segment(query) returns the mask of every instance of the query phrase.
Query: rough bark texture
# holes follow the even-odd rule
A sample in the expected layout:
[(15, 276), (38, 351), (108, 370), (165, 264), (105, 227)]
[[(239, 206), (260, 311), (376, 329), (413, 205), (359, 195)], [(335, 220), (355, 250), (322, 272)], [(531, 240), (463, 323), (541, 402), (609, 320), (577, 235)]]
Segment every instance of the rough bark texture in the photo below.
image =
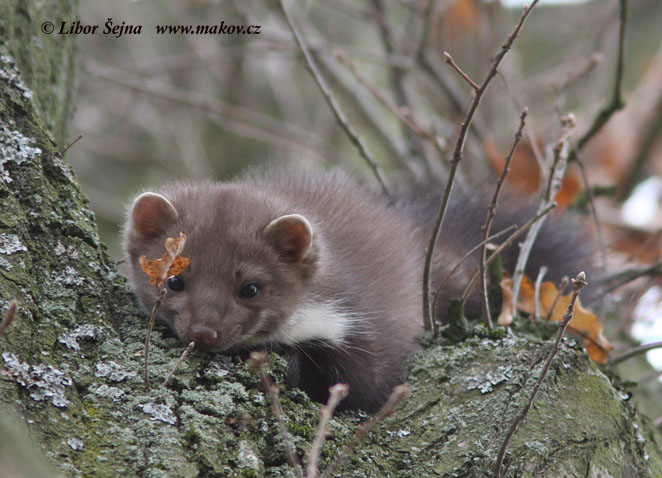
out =
[[(38, 29), (42, 21), (73, 18), (71, 1), (0, 0), (0, 309), (5, 309), (12, 298), (19, 299), (21, 316), (0, 340), (0, 434), (0, 467), (21, 476), (51, 476), (19, 444), (26, 433), (5, 422), (12, 415), (62, 476), (223, 477), (294, 476), (286, 464), (283, 443), (256, 377), (236, 358), (194, 354), (185, 361), (169, 388), (159, 386), (183, 349), (165, 330), (158, 328), (153, 336), (151, 363), (152, 391), (146, 391), (142, 380), (143, 342), (146, 322), (96, 234), (94, 219), (69, 167), (54, 153), (64, 141), (72, 88), (73, 38), (44, 36)], [(474, 337), (460, 345), (431, 346), (413, 358), (410, 379), (413, 394), (397, 414), (364, 443), (336, 475), (347, 477), (408, 476), (473, 477), (488, 476), (506, 430), (527, 399), (551, 343), (542, 341)], [(509, 476), (661, 477), (660, 437), (635, 411), (625, 394), (615, 389), (607, 378), (572, 344), (564, 344), (534, 407), (511, 443)], [(299, 456), (305, 456), (318, 419), (318, 406), (297, 390), (282, 393), (285, 418)], [(325, 466), (351, 437), (363, 416), (349, 412), (332, 421), (331, 435), (322, 453)], [(281, 382), (284, 374), (284, 362), (272, 357), (272, 374)]]

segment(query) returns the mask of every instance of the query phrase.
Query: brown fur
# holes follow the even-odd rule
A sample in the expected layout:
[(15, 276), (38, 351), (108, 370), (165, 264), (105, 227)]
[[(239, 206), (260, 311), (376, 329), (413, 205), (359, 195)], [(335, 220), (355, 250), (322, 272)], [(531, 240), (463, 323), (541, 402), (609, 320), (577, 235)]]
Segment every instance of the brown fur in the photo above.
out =
[[(180, 275), (186, 286), (185, 292), (168, 292), (160, 314), (182, 341), (198, 340), (209, 350), (245, 349), (269, 347), (282, 353), (289, 361), (289, 382), (306, 390), (314, 400), (326, 400), (329, 386), (341, 381), (350, 384), (350, 394), (343, 406), (373, 410), (382, 404), (394, 386), (403, 380), (403, 365), (422, 333), (422, 301), (421, 282), (424, 253), (439, 203), (437, 193), (421, 193), (394, 205), (341, 172), (271, 170), (229, 183), (176, 183), (157, 191), (173, 204), (176, 214), (164, 203), (141, 208), (139, 217), (132, 213), (124, 228), (124, 249), (130, 265), (129, 279), (142, 303), (150, 309), (156, 292), (137, 262), (141, 254), (150, 259), (162, 256), (164, 239), (184, 233), (189, 237), (183, 255), (191, 259), (191, 267)], [(459, 257), (480, 241), (480, 227), (484, 221), (486, 200), (457, 190), (435, 256), (434, 286)], [(576, 261), (590, 253), (575, 244), (564, 244), (564, 236), (572, 236), (571, 227), (554, 224), (543, 229), (543, 240), (536, 247), (529, 274), (535, 277), (540, 263), (535, 254), (553, 263), (549, 278), (576, 272)], [(339, 341), (315, 337), (293, 341), (283, 334), (296, 312), (325, 303), (333, 314), (311, 327), (315, 330), (344, 323)], [(459, 295), (477, 264), (474, 256), (442, 291), (439, 315), (445, 317), (447, 298)], [(514, 222), (522, 223), (534, 214), (529, 209), (519, 210), (508, 201), (500, 210), (494, 232)], [(249, 301), (237, 296), (245, 283), (257, 283), (262, 289), (259, 296)], [(312, 230), (312, 244), (304, 222), (285, 218), (276, 228), (267, 228), (275, 219), (285, 215), (303, 215)], [(480, 311), (475, 296), (467, 304), (470, 311)], [(516, 254), (516, 248), (504, 256), (508, 265)], [(303, 331), (308, 324), (299, 323), (297, 327)]]
[[(140, 254), (152, 259), (162, 256), (164, 239), (184, 232), (188, 239), (183, 255), (191, 259), (191, 265), (181, 276), (186, 286), (184, 293), (169, 292), (162, 306), (162, 316), (184, 343), (190, 341), (192, 324), (203, 324), (218, 332), (218, 343), (209, 349), (218, 350), (260, 344), (272, 345), (284, 351), (290, 360), (290, 381), (308, 391), (315, 399), (324, 400), (329, 386), (340, 381), (349, 383), (351, 392), (344, 405), (354, 408), (375, 409), (402, 378), (402, 365), (422, 331), (420, 316), (420, 258), (422, 253), (411, 224), (379, 196), (361, 187), (341, 172), (329, 173), (298, 172), (295, 176), (273, 172), (263, 177), (255, 176), (232, 183), (173, 184), (158, 191), (173, 204), (178, 213), (178, 219), (165, 221), (159, 235), (142, 238), (130, 220), (125, 226), (124, 247), (130, 266), (129, 278), (141, 301), (148, 309), (154, 301), (155, 290), (137, 264)], [(342, 344), (332, 344), (314, 340), (282, 347), (270, 340), (295, 310), (309, 303), (332, 303), (352, 320)], [(300, 214), (310, 222), (313, 230), (312, 250), (301, 260), (283, 258), (275, 243), (263, 232), (271, 221), (286, 214)], [(257, 282), (265, 288), (255, 300), (237, 299), (238, 290), (246, 282)], [(268, 318), (257, 330), (262, 312), (268, 310)], [(240, 339), (250, 334), (248, 342)]]

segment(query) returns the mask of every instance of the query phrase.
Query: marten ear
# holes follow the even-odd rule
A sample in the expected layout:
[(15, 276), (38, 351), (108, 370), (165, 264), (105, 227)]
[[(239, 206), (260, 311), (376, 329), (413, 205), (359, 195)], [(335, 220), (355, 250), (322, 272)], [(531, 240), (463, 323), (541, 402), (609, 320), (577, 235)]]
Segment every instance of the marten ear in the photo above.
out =
[(133, 204), (130, 215), (130, 230), (138, 240), (148, 240), (159, 236), (169, 224), (175, 221), (178, 217), (178, 212), (169, 200), (162, 195), (150, 192), (146, 192), (137, 197)]
[(296, 214), (291, 214), (282, 216), (272, 221), (264, 230), (265, 237), (269, 240), (280, 253), (294, 261), (300, 261), (306, 257), (310, 251), (312, 246), (313, 233), (311, 225), (303, 216)]

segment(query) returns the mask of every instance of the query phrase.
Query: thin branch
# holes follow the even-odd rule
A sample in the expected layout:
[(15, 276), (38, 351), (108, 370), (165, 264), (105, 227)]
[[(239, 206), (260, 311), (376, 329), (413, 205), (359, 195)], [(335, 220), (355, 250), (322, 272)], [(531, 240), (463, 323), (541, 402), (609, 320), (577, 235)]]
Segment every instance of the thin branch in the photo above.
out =
[(601, 277), (597, 280), (601, 289), (601, 293), (606, 294), (620, 287), (641, 277), (658, 277), (662, 276), (662, 260), (654, 264), (645, 266), (637, 266), (621, 270), (608, 276)]
[[(440, 292), (443, 286), (446, 282), (459, 268), (469, 257), (486, 244), (503, 235), (518, 229), (517, 225), (513, 224), (507, 228), (495, 234), (480, 242), (466, 253), (463, 257), (458, 260), (440, 282), (434, 295), (433, 310), (436, 310), (438, 298), (440, 297)], [(489, 260), (486, 264), (490, 264)]]
[[(371, 0), (376, 12), (377, 22), (384, 49), (388, 55), (395, 54), (397, 50), (393, 32), (393, 25), (387, 20), (387, 16), (385, 12), (385, 7), (382, 0)], [(405, 71), (395, 68), (389, 68), (388, 72), (392, 89), (395, 93), (395, 100), (399, 108), (405, 107), (410, 108), (411, 106), (410, 99), (404, 84), (404, 79)], [(407, 141), (411, 153), (410, 156), (417, 157), (425, 159), (425, 152), (419, 135), (413, 131), (405, 124), (403, 128), (404, 135)], [(427, 160), (422, 162), (427, 165)]]
[(426, 0), (425, 10), (422, 12), (422, 16), (420, 32), (420, 36), (417, 43), (415, 53), (415, 57), (419, 59), (419, 61), (423, 59), (429, 31), (430, 20), (432, 16), (432, 11), (435, 5), (435, 0)]
[(423, 317), (425, 330), (431, 330), (433, 326), (433, 316), (431, 306), (430, 276), (433, 254), (441, 229), (452, 187), (459, 164), (463, 158), (463, 150), (469, 128), (483, 95), (492, 79), (496, 75), (500, 63), (510, 49), (528, 15), (539, 1), (534, 0), (530, 6), (525, 6), (515, 28), (495, 57), (486, 77), (478, 89), (461, 125), (452, 159), (447, 182), (443, 195), (442, 201), (428, 246), (425, 259), (423, 278)]
[(409, 388), (405, 385), (397, 385), (394, 389), (388, 400), (378, 412), (374, 416), (371, 420), (360, 426), (352, 440), (348, 443), (331, 465), (323, 473), (322, 478), (328, 478), (333, 475), (338, 466), (350, 455), (361, 440), (367, 435), (379, 424), (386, 418), (394, 413), (396, 405), (409, 394)]
[(540, 317), (540, 294), (542, 282), (548, 270), (546, 266), (542, 266), (539, 271), (538, 275), (535, 282), (534, 295), (534, 314), (532, 320)]
[(349, 385), (339, 383), (329, 388), (329, 398), (326, 405), (322, 407), (320, 414), (320, 418), (317, 430), (310, 449), (306, 478), (317, 478), (319, 475), (319, 461), (321, 449), (324, 440), (328, 434), (328, 424), (338, 404), (346, 397), (349, 391)]
[[(568, 160), (568, 145), (569, 131), (574, 125), (572, 118), (563, 120), (564, 128), (564, 134), (552, 149), (551, 165), (546, 188), (540, 200), (538, 208), (539, 211), (543, 210), (551, 204), (561, 187)], [(545, 221), (544, 219), (535, 224), (529, 231), (526, 238), (521, 247), (517, 260), (513, 276), (513, 310), (517, 311), (517, 302), (521, 285), (521, 281), (524, 275), (527, 262), (537, 236)]]
[(362, 90), (358, 89), (354, 80), (346, 71), (343, 65), (338, 65), (338, 62), (324, 55), (317, 54), (316, 57), (320, 68), (332, 84), (337, 92), (345, 98), (348, 103), (352, 105), (362, 123), (372, 130), (377, 139), (386, 151), (386, 155), (393, 163), (410, 171), (410, 174), (414, 175), (411, 162), (405, 160), (407, 144), (394, 134), (395, 130), (370, 98), (363, 94)]
[[(632, 159), (624, 176), (625, 180), (621, 181), (619, 196), (617, 199), (624, 200), (630, 196), (634, 188), (645, 176), (646, 162), (653, 161), (657, 156), (652, 153), (662, 135), (662, 95), (660, 95), (656, 105), (651, 110), (651, 114), (648, 120), (644, 120), (644, 124), (645, 130), (642, 134), (637, 153)], [(658, 78), (662, 71), (662, 51), (657, 62), (659, 65), (656, 69)]]
[[(171, 264), (181, 255), (186, 243), (186, 235), (180, 232), (178, 240), (168, 236), (165, 242), (165, 247), (167, 254), (165, 254), (162, 260), (161, 269), (157, 276), (153, 276), (150, 272), (150, 284), (154, 278), (156, 288), (163, 287), (170, 270)], [(145, 348), (144, 352), (145, 356), (145, 381), (146, 389), (150, 390), (149, 373), (149, 351), (151, 334), (157, 315), (157, 313), (167, 293), (167, 288), (162, 288), (159, 292), (153, 307), (151, 316), (145, 341)], [(140, 260), (141, 266), (146, 273), (148, 271), (143, 264), (145, 256), (140, 256)]]
[(61, 157), (73, 146), (80, 140), (84, 137), (81, 133), (80, 135), (63, 148), (62, 150), (57, 153), (59, 157)]
[(390, 198), (390, 194), (386, 182), (380, 167), (371, 154), (365, 141), (354, 129), (348, 122), (344, 113), (322, 77), (302, 36), (286, 8), (284, 4), (284, 0), (280, 0), (280, 6), (297, 43), (304, 57), (306, 66), (311, 73), (314, 79), (321, 91), (325, 99), (331, 108), (337, 121), (361, 154), (372, 171), (380, 185), (384, 194)]
[(455, 63), (451, 55), (444, 51), (443, 54), (445, 61), (454, 68), (459, 75), (476, 91), (479, 90), (480, 87)]
[(549, 354), (539, 377), (534, 386), (533, 390), (525, 407), (515, 419), (512, 424), (502, 444), (497, 457), (493, 474), (494, 478), (500, 478), (503, 476), (502, 471), (502, 465), (506, 450), (510, 441), (516, 432), (519, 426), (527, 415), (533, 403), (545, 377), (550, 369), (552, 363), (560, 348), (560, 343), (569, 323), (573, 316), (575, 303), (582, 288), (587, 285), (585, 273), (581, 272), (572, 281), (573, 291), (571, 299), (558, 331), (554, 345)]
[(545, 319), (546, 321), (550, 321), (554, 310), (556, 305), (558, 301), (563, 295), (563, 293), (568, 284), (569, 280), (568, 276), (564, 276), (561, 280), (558, 287), (556, 295), (549, 309), (549, 311)]
[(653, 343), (645, 344), (638, 347), (632, 349), (618, 356), (611, 360), (608, 364), (609, 366), (613, 366), (633, 357), (647, 352), (654, 349), (662, 348), (662, 342), (655, 342)]
[(480, 268), (480, 282), (483, 301), (483, 314), (490, 330), (493, 328), (489, 306), (489, 301), (487, 289), (487, 269), (486, 265), (487, 253), (485, 240), (489, 235), (491, 226), (496, 214), (496, 210), (498, 203), (498, 199), (502, 186), (509, 171), (509, 166), (515, 151), (522, 137), (522, 133), (525, 126), (528, 109), (525, 108), (520, 115), (520, 123), (517, 131), (510, 151), (505, 160), (503, 171), (498, 179), (494, 193), (488, 208), (487, 216), (484, 224), (481, 229), (483, 237), (484, 244), (481, 249)]
[[(622, 96), (622, 82), (624, 67), (624, 56), (625, 30), (627, 18), (627, 0), (619, 0), (619, 31), (618, 54), (615, 76), (614, 88), (611, 100), (597, 115), (588, 131), (579, 139), (577, 146), (577, 151), (582, 151), (586, 145), (604, 126), (615, 112), (619, 111), (624, 108), (625, 102)], [(576, 158), (572, 155), (571, 160)]]
[(11, 323), (13, 323), (18, 316), (17, 310), (18, 306), (18, 301), (14, 299), (10, 301), (10, 303), (6, 311), (5, 311), (3, 320), (0, 326), (0, 338), (2, 336)]
[(287, 147), (306, 151), (325, 157), (333, 157), (333, 148), (317, 137), (311, 136), (309, 132), (290, 124), (285, 123), (280, 119), (216, 98), (211, 98), (206, 95), (176, 88), (158, 81), (136, 78), (120, 70), (108, 67), (88, 60), (83, 67), (90, 75), (151, 96), (204, 111), (213, 119), (220, 117), (224, 120), (219, 126), (240, 135), (253, 138), (265, 142), (269, 141)]
[(195, 346), (195, 341), (191, 341), (182, 353), (180, 357), (168, 375), (163, 383), (164, 387), (168, 386), (174, 374), (184, 360), (193, 350)]
[[(536, 129), (530, 126), (525, 131), (527, 137), (538, 167), (542, 171), (544, 168), (544, 162), (542, 154), (533, 130)], [(519, 111), (523, 110), (522, 104), (512, 90), (510, 85), (506, 77), (502, 72), (498, 72), (499, 75), (516, 109)]]
[[(421, 13), (422, 17), (420, 30), (421, 32), (414, 55), (412, 55), (416, 60), (423, 70), (440, 88), (448, 98), (454, 111), (451, 113), (459, 115), (463, 113), (467, 108), (467, 104), (462, 98), (463, 92), (454, 82), (454, 81), (430, 56), (426, 54), (426, 47), (433, 10), (438, 3), (434, 0), (427, 0), (424, 10)], [(480, 139), (485, 136), (485, 127), (477, 120), (472, 122), (471, 127), (472, 132)]]
[(151, 335), (156, 319), (158, 311), (167, 292), (166, 288), (161, 289), (153, 306), (146, 336), (144, 350), (144, 378), (147, 391), (150, 389), (149, 374), (149, 354)]
[(600, 53), (594, 53), (590, 58), (584, 61), (584, 63), (574, 70), (566, 73), (562, 79), (552, 81), (552, 87), (560, 93), (568, 88), (597, 66), (601, 62), (603, 57)]
[(278, 388), (264, 370), (264, 365), (267, 355), (265, 351), (252, 351), (248, 362), (249, 366), (255, 370), (258, 374), (262, 384), (270, 399), (272, 411), (277, 421), (280, 432), (283, 439), (287, 458), (290, 465), (292, 467), (297, 478), (303, 478), (303, 473), (302, 468), (297, 456), (294, 452), (294, 447), (289, 438), (284, 420), (283, 413), (278, 394)]
[[(518, 229), (493, 251), (486, 261), (486, 267), (490, 265), (505, 249), (511, 246), (516, 239), (549, 213), (553, 209), (556, 207), (556, 203), (551, 203), (544, 209), (533, 217)], [(468, 296), (479, 276), (480, 271), (476, 270), (475, 274), (473, 275), (464, 291), (462, 298), (462, 302), (465, 303), (468, 297)]]
[(431, 127), (427, 128), (419, 123), (413, 115), (410, 109), (405, 107), (401, 107), (381, 90), (364, 75), (360, 72), (356, 63), (350, 60), (344, 52), (340, 50), (336, 50), (335, 54), (336, 58), (352, 72), (356, 78), (364, 87), (370, 91), (374, 98), (388, 109), (406, 126), (408, 131), (432, 143), (442, 157), (444, 157), (446, 152), (446, 147), (445, 140), (438, 135)]
[(597, 209), (595, 203), (595, 197), (592, 189), (589, 183), (588, 177), (584, 163), (571, 140), (569, 140), (580, 170), (584, 187), (588, 197), (588, 206), (596, 229), (596, 233), (601, 260), (601, 266), (604, 271), (607, 267), (607, 254), (602, 231), (602, 224), (598, 217)]

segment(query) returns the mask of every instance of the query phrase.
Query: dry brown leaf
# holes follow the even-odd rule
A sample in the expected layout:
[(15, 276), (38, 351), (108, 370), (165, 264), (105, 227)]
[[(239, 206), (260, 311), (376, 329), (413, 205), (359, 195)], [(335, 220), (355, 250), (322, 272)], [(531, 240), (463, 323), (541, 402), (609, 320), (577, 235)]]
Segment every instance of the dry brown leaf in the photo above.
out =
[[(502, 305), (500, 313), (497, 319), (498, 326), (508, 326), (512, 323), (515, 313), (514, 315), (512, 300), (513, 302), (512, 279), (503, 279), (500, 284), (502, 293)], [(505, 282), (509, 280), (509, 283)]]
[[(595, 361), (599, 363), (606, 363), (608, 359), (608, 354), (614, 347), (603, 335), (603, 326), (592, 312), (582, 306), (579, 297), (575, 304), (573, 316), (567, 328), (570, 332), (582, 337), (588, 354)], [(550, 321), (561, 322), (571, 300), (571, 294), (559, 296), (556, 285), (551, 282), (543, 282), (540, 287), (539, 310), (545, 316), (550, 315)], [(528, 277), (524, 276), (522, 280), (517, 307), (522, 311), (532, 315), (535, 311), (535, 286)], [(501, 284), (504, 295), (504, 301), (501, 314), (508, 313), (512, 315), (512, 279), (504, 279)], [(511, 299), (506, 301), (506, 289)]]
[(139, 256), (139, 262), (142, 269), (150, 278), (149, 282), (158, 288), (162, 287), (167, 277), (179, 274), (189, 266), (190, 262), (188, 258), (180, 256), (183, 250), (186, 242), (186, 234), (180, 233), (180, 238), (167, 238), (165, 244), (166, 251), (160, 259), (147, 260), (145, 256)]

